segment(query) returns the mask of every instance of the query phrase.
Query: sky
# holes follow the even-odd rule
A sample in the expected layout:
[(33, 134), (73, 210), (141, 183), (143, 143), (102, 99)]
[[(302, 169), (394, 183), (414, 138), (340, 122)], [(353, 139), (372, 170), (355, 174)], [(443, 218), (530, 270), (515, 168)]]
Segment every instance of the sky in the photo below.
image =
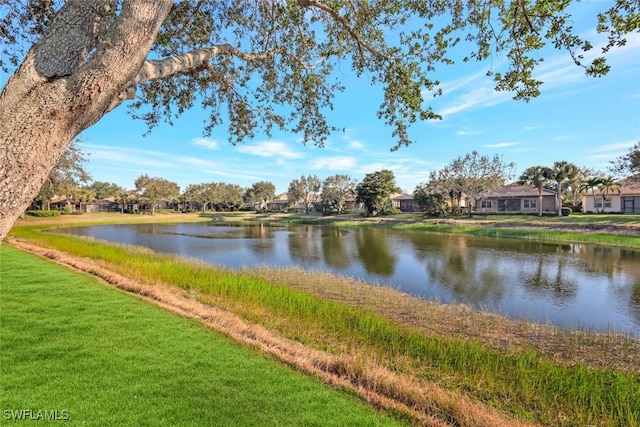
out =
[[(272, 181), (278, 194), (286, 192), (290, 182), (304, 175), (316, 175), (321, 179), (337, 174), (346, 174), (359, 181), (368, 173), (388, 169), (394, 172), (398, 186), (410, 194), (416, 186), (428, 180), (430, 171), (440, 169), (456, 158), (476, 150), (483, 155), (501, 155), (504, 162), (515, 162), (516, 178), (527, 167), (538, 165), (551, 166), (554, 161), (567, 161), (606, 172), (610, 161), (626, 153), (640, 138), (640, 34), (629, 36), (627, 46), (609, 51), (608, 61), (612, 68), (607, 76), (600, 78), (586, 77), (582, 68), (575, 66), (567, 53), (552, 49), (539, 52), (544, 59), (535, 76), (544, 81), (541, 95), (528, 103), (511, 100), (512, 94), (494, 91), (492, 81), (486, 75), (488, 70), (500, 71), (501, 57), (495, 56), (485, 63), (459, 63), (438, 69), (433, 78), (441, 81), (444, 94), (436, 99), (425, 93), (425, 99), (444, 119), (414, 124), (409, 134), (416, 143), (393, 152), (392, 130), (375, 116), (383, 93), (365, 81), (345, 74), (344, 81), (347, 91), (336, 95), (333, 111), (328, 112), (329, 123), (345, 131), (331, 135), (323, 149), (303, 144), (298, 134), (275, 133), (271, 138), (259, 134), (242, 144), (232, 147), (223, 128), (215, 129), (210, 137), (202, 137), (206, 112), (196, 107), (175, 121), (173, 126), (161, 125), (145, 137), (146, 125), (129, 117), (126, 107), (121, 106), (81, 134), (79, 147), (90, 155), (87, 169), (95, 180), (112, 182), (131, 190), (136, 178), (142, 174), (164, 178), (179, 184), (182, 191), (187, 185), (209, 182), (225, 182), (247, 187), (258, 181)], [(612, 1), (578, 2), (575, 26), (585, 35), (592, 35), (596, 45), (605, 41), (595, 35), (595, 9), (611, 6)]]

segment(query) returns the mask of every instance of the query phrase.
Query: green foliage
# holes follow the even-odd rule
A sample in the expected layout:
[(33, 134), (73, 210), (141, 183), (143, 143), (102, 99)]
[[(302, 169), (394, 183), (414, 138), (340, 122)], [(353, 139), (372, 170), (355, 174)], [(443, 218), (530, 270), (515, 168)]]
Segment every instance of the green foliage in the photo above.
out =
[(256, 183), (255, 183), (250, 187), (245, 190), (243, 197), (245, 203), (257, 210), (265, 208), (268, 201), (275, 198), (275, 186), (273, 183), (266, 181), (261, 181)]
[[(640, 26), (638, 1), (634, 0), (615, 0), (594, 19), (593, 26), (609, 37), (608, 43), (590, 63), (585, 63), (586, 53), (595, 48), (590, 41), (574, 31), (574, 22), (583, 16), (571, 16), (572, 1), (506, 1), (431, 2), (421, 1), (333, 2), (302, 0), (284, 2), (191, 0), (175, 1), (159, 32), (148, 56), (154, 59), (170, 58), (197, 50), (212, 49), (205, 60), (186, 61), (190, 66), (178, 67), (169, 75), (139, 83), (139, 99), (132, 104), (132, 112), (153, 127), (163, 120), (169, 122), (198, 103), (210, 115), (205, 131), (224, 124), (228, 126), (229, 141), (236, 143), (254, 136), (256, 128), (262, 128), (270, 137), (273, 130), (283, 130), (301, 135), (303, 141), (323, 145), (330, 133), (339, 129), (326, 121), (325, 112), (332, 110), (335, 93), (344, 89), (339, 73), (348, 68), (382, 87), (383, 93), (377, 116), (392, 128), (397, 148), (413, 142), (408, 132), (411, 125), (424, 120), (441, 118), (425, 101), (425, 94), (441, 95), (440, 83), (429, 78), (434, 70), (459, 61), (481, 61), (497, 57), (506, 59), (505, 69), (490, 73), (498, 90), (513, 91), (515, 99), (529, 100), (539, 95), (542, 82), (534, 77), (536, 69), (543, 60), (538, 53), (546, 44), (565, 51), (589, 76), (603, 76), (610, 70), (604, 57), (611, 47), (624, 45), (628, 34), (636, 32)], [(65, 21), (52, 19), (65, 0), (34, 0), (27, 2), (0, 0), (4, 13), (0, 25), (0, 69), (7, 72), (16, 67), (49, 24), (57, 24), (53, 32), (63, 33), (69, 30)], [(100, 37), (91, 37), (84, 56), (72, 55), (81, 65), (126, 26), (120, 25), (121, 6), (106, 12), (98, 9)]]
[(574, 211), (571, 208), (567, 207), (563, 207), (562, 210), (562, 216), (569, 216)]
[(431, 193), (427, 185), (419, 185), (414, 191), (413, 195), (414, 199), (422, 211), (431, 216), (440, 217), (445, 216), (447, 212), (446, 197), (441, 193)]
[(622, 176), (640, 177), (640, 141), (634, 144), (634, 146), (630, 148), (628, 152), (611, 162), (611, 171), (616, 174)]
[(122, 187), (114, 183), (105, 182), (101, 181), (95, 181), (87, 188), (93, 191), (97, 199), (106, 199), (111, 197), (116, 198), (125, 191)]
[(61, 212), (58, 210), (30, 210), (26, 212), (27, 215), (37, 217), (53, 217), (60, 216)]
[(308, 214), (312, 208), (314, 203), (317, 199), (322, 185), (320, 179), (315, 175), (303, 176), (302, 175), (299, 180), (295, 179), (290, 182), (287, 193), (288, 195), (290, 204), (294, 206), (301, 201), (303, 205), (306, 213)]
[(161, 178), (151, 178), (145, 174), (136, 179), (135, 184), (136, 189), (141, 197), (149, 202), (151, 209), (151, 214), (154, 214), (156, 207), (161, 200), (174, 200), (180, 195), (180, 189), (177, 183)]
[(507, 179), (512, 177), (515, 166), (513, 162), (507, 163), (497, 154), (492, 157), (480, 155), (477, 150), (455, 159), (441, 170), (432, 172), (428, 186), (436, 192), (451, 194), (452, 199), (464, 195), (468, 204), (468, 214), (472, 214), (472, 202), (476, 200), (481, 193), (490, 192), (503, 185)]
[(392, 193), (401, 191), (396, 185), (394, 172), (387, 169), (370, 173), (365, 175), (363, 181), (358, 184), (355, 189), (357, 197), (357, 201), (364, 203), (367, 214), (371, 215), (384, 214), (388, 214), (393, 212), (392, 202), (390, 196)]
[(355, 180), (344, 174), (338, 174), (328, 177), (323, 181), (322, 186), (321, 199), (329, 211), (334, 211), (338, 214), (342, 214), (346, 208), (347, 202), (350, 199), (355, 198), (355, 190), (357, 183)]

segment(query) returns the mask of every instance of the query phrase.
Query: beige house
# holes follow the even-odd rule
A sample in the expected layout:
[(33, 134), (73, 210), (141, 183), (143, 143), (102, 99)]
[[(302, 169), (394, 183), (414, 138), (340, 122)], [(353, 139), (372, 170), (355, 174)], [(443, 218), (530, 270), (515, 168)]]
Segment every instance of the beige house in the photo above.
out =
[(595, 191), (595, 195), (591, 192), (584, 193), (582, 199), (584, 212), (590, 212), (595, 213), (599, 212), (610, 213), (640, 214), (640, 179), (636, 180), (627, 178), (617, 182), (620, 184), (619, 192), (615, 191), (610, 192), (605, 200), (603, 200), (603, 194), (598, 190)]
[[(540, 202), (538, 189), (534, 187), (515, 183), (510, 185), (504, 186), (499, 188), (494, 191), (481, 194), (476, 203), (475, 212), (538, 212)], [(556, 211), (556, 192), (542, 188), (542, 211)]]
[(398, 209), (402, 212), (419, 212), (420, 210), (417, 204), (416, 204), (412, 195), (404, 194), (391, 194), (390, 196), (393, 206)]

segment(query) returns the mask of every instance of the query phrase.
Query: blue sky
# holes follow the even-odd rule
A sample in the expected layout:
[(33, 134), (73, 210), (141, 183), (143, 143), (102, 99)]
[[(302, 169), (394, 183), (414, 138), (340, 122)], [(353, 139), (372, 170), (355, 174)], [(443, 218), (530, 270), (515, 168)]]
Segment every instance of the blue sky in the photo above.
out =
[[(444, 95), (436, 99), (425, 93), (425, 98), (444, 119), (420, 123), (411, 127), (411, 136), (417, 143), (390, 153), (393, 142), (391, 131), (375, 115), (383, 95), (366, 81), (345, 76), (346, 92), (336, 96), (334, 110), (328, 115), (331, 124), (346, 130), (331, 136), (324, 148), (303, 145), (298, 134), (276, 134), (269, 140), (263, 134), (238, 146), (229, 145), (224, 128), (216, 129), (208, 139), (202, 136), (206, 113), (196, 108), (174, 122), (174, 126), (161, 125), (145, 136), (145, 123), (131, 120), (124, 105), (105, 116), (101, 121), (80, 135), (82, 149), (90, 154), (88, 169), (94, 180), (113, 182), (130, 189), (141, 174), (165, 178), (178, 183), (183, 191), (188, 184), (208, 182), (229, 182), (245, 187), (262, 180), (273, 182), (278, 193), (286, 192), (290, 181), (304, 175), (316, 175), (322, 179), (340, 173), (361, 180), (365, 174), (384, 169), (392, 170), (400, 187), (410, 194), (419, 183), (427, 181), (430, 171), (440, 169), (457, 157), (475, 150), (486, 155), (500, 154), (506, 162), (515, 162), (517, 174), (529, 166), (548, 165), (561, 160), (606, 171), (609, 162), (627, 151), (640, 137), (640, 34), (628, 37), (627, 47), (612, 50), (607, 57), (612, 71), (603, 78), (586, 77), (581, 68), (575, 66), (567, 53), (551, 49), (540, 54), (545, 59), (535, 76), (544, 81), (541, 96), (527, 103), (511, 100), (511, 94), (495, 92), (486, 72), (500, 70), (501, 57), (493, 57), (490, 62), (459, 64), (440, 68), (433, 78), (441, 81)], [(611, 6), (610, 0), (578, 4), (577, 25), (585, 15), (595, 22), (593, 9)], [(596, 34), (584, 24), (584, 34)]]

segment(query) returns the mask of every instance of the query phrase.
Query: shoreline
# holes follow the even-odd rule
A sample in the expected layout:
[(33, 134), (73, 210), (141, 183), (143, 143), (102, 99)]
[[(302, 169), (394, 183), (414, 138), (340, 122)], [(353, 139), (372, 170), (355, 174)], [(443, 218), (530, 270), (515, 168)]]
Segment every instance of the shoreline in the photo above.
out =
[[(256, 268), (243, 268), (238, 271), (307, 292), (315, 296), (359, 308), (371, 310), (403, 326), (416, 327), (429, 335), (444, 335), (474, 340), (496, 350), (506, 352), (531, 347), (561, 363), (570, 365), (582, 362), (594, 368), (614, 367), (623, 371), (640, 375), (640, 338), (623, 331), (593, 331), (528, 321), (523, 319), (511, 319), (500, 313), (478, 310), (463, 304), (448, 304), (411, 295), (392, 288), (371, 285), (356, 279), (336, 276), (329, 273), (309, 272), (301, 268)], [(114, 215), (88, 215), (51, 218), (40, 218), (23, 221), (18, 226), (49, 226), (74, 224), (159, 222), (204, 221), (215, 219), (226, 221), (266, 222), (285, 225), (302, 222), (323, 225), (336, 224), (336, 220), (345, 221), (345, 216), (316, 216), (281, 214), (248, 214), (244, 213), (195, 215), (178, 213), (151, 215), (126, 215), (124, 219), (119, 213)], [(404, 226), (425, 223), (417, 214), (406, 218), (391, 217), (375, 218), (357, 218), (359, 226)], [(430, 221), (449, 226), (462, 226), (471, 223), (475, 226), (486, 223), (460, 219), (443, 221), (435, 219)], [(607, 354), (594, 353), (590, 347), (604, 344), (609, 348)], [(609, 352), (612, 348), (619, 348), (613, 360)], [(504, 228), (517, 227), (517, 223), (503, 224)], [(630, 227), (640, 234), (640, 225)], [(611, 226), (601, 225), (601, 234)], [(494, 221), (490, 221), (491, 228), (499, 228)], [(319, 281), (312, 278), (320, 276), (328, 279)], [(16, 243), (16, 238), (7, 238), (8, 242)], [(585, 227), (595, 227), (586, 223)]]

